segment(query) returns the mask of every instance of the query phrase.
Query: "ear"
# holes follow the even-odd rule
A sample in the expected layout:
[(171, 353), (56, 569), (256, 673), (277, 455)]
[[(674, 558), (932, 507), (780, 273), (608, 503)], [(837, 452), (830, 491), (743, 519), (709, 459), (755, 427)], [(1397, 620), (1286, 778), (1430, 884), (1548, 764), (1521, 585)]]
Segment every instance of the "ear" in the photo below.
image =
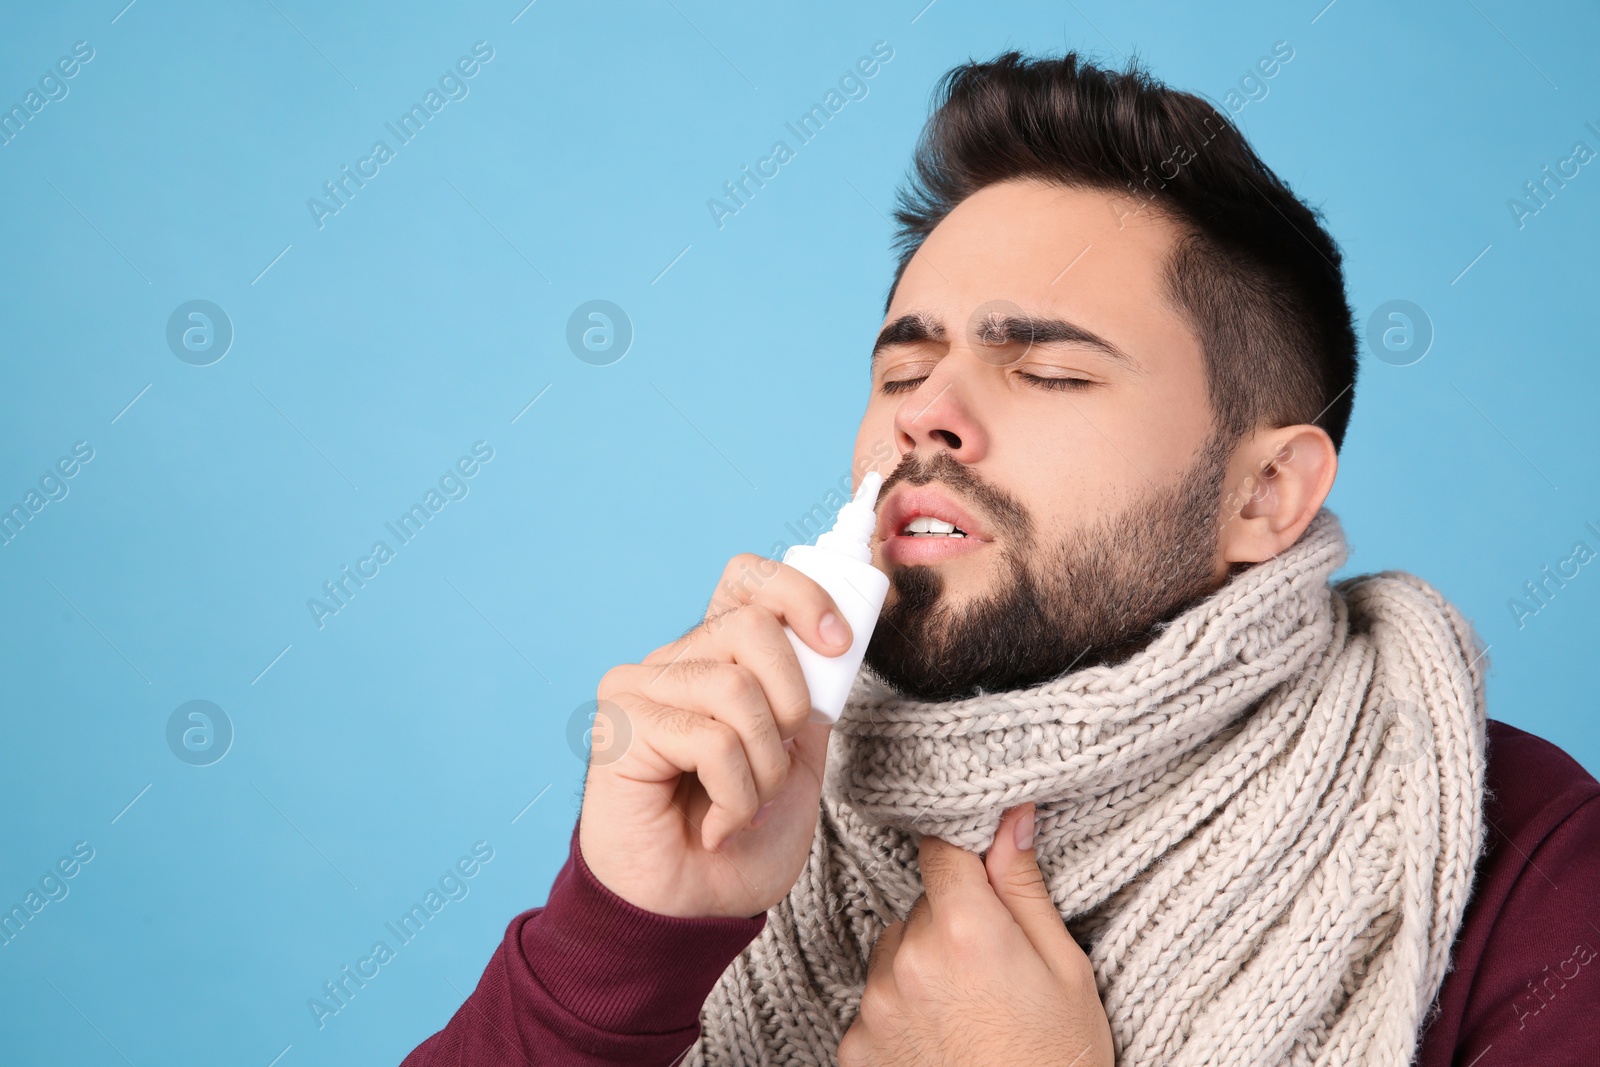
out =
[(1313, 519), (1331, 490), (1337, 469), (1337, 451), (1325, 430), (1307, 423), (1278, 428), (1261, 430), (1241, 440), (1230, 461), (1219, 519), (1219, 562), (1222, 567), (1260, 562), (1272, 558), (1294, 543)]

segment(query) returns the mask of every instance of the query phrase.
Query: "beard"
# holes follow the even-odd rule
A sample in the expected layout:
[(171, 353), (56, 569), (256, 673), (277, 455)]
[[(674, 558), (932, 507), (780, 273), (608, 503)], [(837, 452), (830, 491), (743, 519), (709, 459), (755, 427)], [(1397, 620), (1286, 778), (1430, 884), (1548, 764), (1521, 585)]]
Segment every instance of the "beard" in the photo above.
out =
[(1030, 514), (1016, 499), (983, 481), (943, 449), (924, 462), (909, 452), (884, 484), (883, 492), (902, 480), (918, 486), (936, 479), (981, 507), (980, 516), (992, 520), (1001, 554), (995, 590), (959, 608), (944, 599), (944, 577), (933, 565), (890, 566), (891, 594), (865, 651), (864, 664), (905, 699), (941, 702), (1038, 685), (1076, 668), (1120, 662), (1146, 646), (1163, 624), (1219, 587), (1214, 571), (1222, 486), (1231, 449), (1221, 435), (1213, 435), (1176, 485), (1150, 491), (1130, 506), (1052, 544), (1040, 546)]

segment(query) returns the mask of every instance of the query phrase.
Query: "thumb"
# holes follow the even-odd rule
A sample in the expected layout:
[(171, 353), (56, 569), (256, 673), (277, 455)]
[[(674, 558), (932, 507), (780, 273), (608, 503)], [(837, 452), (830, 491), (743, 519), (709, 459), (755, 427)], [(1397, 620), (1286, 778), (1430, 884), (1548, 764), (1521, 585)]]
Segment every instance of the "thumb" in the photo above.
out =
[(1035, 949), (1047, 961), (1057, 958), (1067, 941), (1074, 943), (1050, 896), (1034, 850), (1035, 806), (1030, 802), (1009, 810), (1003, 817), (985, 860), (988, 879), (995, 893), (1024, 932)]

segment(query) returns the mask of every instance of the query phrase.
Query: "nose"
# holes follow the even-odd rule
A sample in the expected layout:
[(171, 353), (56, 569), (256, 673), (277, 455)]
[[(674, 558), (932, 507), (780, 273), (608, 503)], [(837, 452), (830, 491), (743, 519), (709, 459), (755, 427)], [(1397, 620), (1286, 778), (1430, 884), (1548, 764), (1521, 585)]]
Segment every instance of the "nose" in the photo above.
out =
[(965, 367), (977, 361), (969, 354), (953, 350), (938, 362), (925, 380), (903, 400), (896, 410), (894, 421), (896, 443), (902, 455), (918, 449), (928, 452), (944, 447), (961, 463), (976, 463), (982, 458), (987, 445), (987, 435), (972, 409), (970, 393), (973, 382), (963, 380), (963, 376), (976, 374), (981, 367)]

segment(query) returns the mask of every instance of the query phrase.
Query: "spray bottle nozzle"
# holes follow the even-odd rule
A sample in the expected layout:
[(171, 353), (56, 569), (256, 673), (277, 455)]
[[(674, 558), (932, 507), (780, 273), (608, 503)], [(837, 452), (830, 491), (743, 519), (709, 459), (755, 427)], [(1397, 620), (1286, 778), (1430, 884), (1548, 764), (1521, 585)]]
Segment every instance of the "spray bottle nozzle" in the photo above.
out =
[(869, 471), (864, 474), (852, 500), (841, 507), (832, 529), (818, 537), (817, 546), (840, 552), (866, 562), (871, 560), (870, 539), (876, 528), (876, 503), (883, 479), (878, 471)]
[(875, 510), (877, 496), (881, 488), (883, 479), (881, 474), (874, 470), (865, 473), (851, 502), (853, 504), (867, 504), (869, 509)]

